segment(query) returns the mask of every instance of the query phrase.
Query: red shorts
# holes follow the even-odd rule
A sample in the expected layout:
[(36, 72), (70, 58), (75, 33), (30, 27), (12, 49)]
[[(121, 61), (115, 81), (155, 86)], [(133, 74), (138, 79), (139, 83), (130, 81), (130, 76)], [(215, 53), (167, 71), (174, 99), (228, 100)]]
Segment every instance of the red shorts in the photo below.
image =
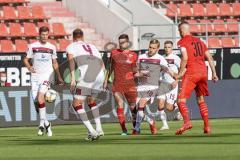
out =
[(179, 99), (188, 98), (190, 98), (192, 91), (195, 90), (196, 94), (197, 97), (202, 96), (208, 96), (209, 94), (207, 81), (208, 79), (207, 74), (201, 73), (196, 73), (194, 74), (189, 75), (184, 75), (183, 80), (182, 78), (181, 87), (178, 96)]
[(129, 104), (134, 103), (136, 103), (137, 97), (137, 92), (135, 84), (134, 85), (132, 84), (114, 84), (112, 88), (112, 92), (114, 93), (116, 92), (120, 92), (126, 99)]

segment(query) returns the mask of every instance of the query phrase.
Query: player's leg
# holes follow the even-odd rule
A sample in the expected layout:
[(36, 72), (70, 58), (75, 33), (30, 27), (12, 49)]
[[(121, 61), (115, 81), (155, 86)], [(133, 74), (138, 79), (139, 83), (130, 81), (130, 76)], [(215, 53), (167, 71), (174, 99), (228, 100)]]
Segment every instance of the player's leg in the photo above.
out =
[(137, 109), (136, 105), (137, 97), (137, 92), (134, 86), (134, 89), (129, 91), (126, 91), (124, 94), (125, 97), (129, 105), (132, 117), (132, 122), (133, 128), (135, 127), (136, 123)]
[(180, 91), (178, 97), (178, 104), (179, 110), (183, 118), (184, 123), (182, 127), (177, 130), (176, 133), (177, 135), (181, 134), (187, 130), (191, 129), (192, 127), (192, 126), (190, 122), (189, 111), (186, 102), (188, 97), (189, 98), (191, 94), (196, 85), (192, 80), (192, 78), (191, 77), (187, 77), (185, 76), (182, 81), (182, 83)]
[(88, 96), (87, 101), (88, 101), (88, 105), (90, 108), (92, 112), (96, 126), (96, 130), (99, 135), (99, 136), (103, 136), (104, 134), (104, 132), (103, 132), (101, 123), (99, 109), (96, 103), (96, 102), (92, 96)]
[(85, 110), (83, 106), (83, 104), (86, 98), (87, 97), (82, 95), (78, 94), (82, 92), (77, 91), (79, 90), (77, 87), (76, 92), (75, 96), (74, 94), (73, 103), (73, 107), (75, 111), (79, 114), (79, 116), (82, 121), (84, 125), (87, 129), (90, 136), (89, 138), (92, 140), (94, 140), (98, 138), (98, 134), (97, 133), (90, 122), (87, 115)]
[(124, 98), (122, 94), (123, 93), (118, 92), (114, 92), (114, 97), (117, 104), (117, 114), (118, 118), (122, 131), (122, 135), (127, 135), (127, 131), (125, 123), (124, 107), (123, 106), (124, 102), (123, 98)]
[(40, 126), (44, 125), (45, 128), (48, 136), (52, 136), (51, 123), (47, 120), (46, 113), (45, 98), (45, 94), (49, 88), (50, 86), (50, 82), (48, 81), (42, 81), (44, 82), (40, 84), (38, 93), (37, 94), (38, 105), (39, 110), (40, 122)]
[(164, 110), (165, 106), (165, 97), (166, 97), (165, 95), (162, 95), (157, 97), (158, 99), (158, 114), (163, 124), (163, 125), (160, 130), (164, 130), (169, 129), (169, 127), (167, 123), (167, 118), (166, 114)]
[(199, 108), (201, 116), (204, 122), (204, 133), (209, 134), (210, 134), (211, 130), (210, 132), (210, 129), (208, 117), (208, 108), (206, 103), (204, 99), (204, 96), (208, 96), (209, 95), (207, 83), (207, 77), (203, 77), (203, 80), (198, 82), (197, 85), (197, 87), (195, 88), (197, 99), (197, 101)]

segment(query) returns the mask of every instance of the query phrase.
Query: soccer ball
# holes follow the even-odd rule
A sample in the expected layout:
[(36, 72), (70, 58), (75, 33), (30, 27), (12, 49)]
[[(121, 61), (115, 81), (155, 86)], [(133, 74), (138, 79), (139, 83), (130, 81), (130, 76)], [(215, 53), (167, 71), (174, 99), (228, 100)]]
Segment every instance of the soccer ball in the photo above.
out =
[(56, 98), (58, 95), (58, 94), (55, 90), (51, 89), (49, 89), (45, 94), (45, 100), (50, 103), (51, 103), (55, 102)]

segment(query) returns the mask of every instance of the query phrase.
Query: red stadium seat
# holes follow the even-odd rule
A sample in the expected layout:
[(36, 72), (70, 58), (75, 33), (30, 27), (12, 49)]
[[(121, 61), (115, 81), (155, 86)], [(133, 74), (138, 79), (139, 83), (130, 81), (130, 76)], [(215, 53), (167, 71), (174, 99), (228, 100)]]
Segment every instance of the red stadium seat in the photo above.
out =
[(223, 16), (229, 16), (233, 15), (230, 5), (231, 4), (225, 3), (220, 3), (219, 7), (220, 11), (220, 15)]
[(222, 47), (234, 47), (233, 39), (230, 37), (224, 37), (221, 39), (222, 43)]
[(207, 32), (214, 32), (214, 30), (211, 22), (209, 21), (211, 20), (207, 20), (203, 19), (204, 20), (200, 20), (201, 26), (201, 30), (203, 33), (206, 32), (206, 23), (207, 25)]
[(70, 44), (70, 40), (64, 39), (60, 39), (59, 42), (59, 50), (62, 51), (66, 51), (67, 46)]
[(187, 4), (180, 4), (179, 6), (180, 12), (179, 16), (184, 17), (191, 17), (192, 15), (192, 13), (190, 5), (186, 3)]
[(24, 32), (25, 36), (32, 37), (38, 36), (38, 32), (34, 23), (24, 23)]
[(40, 6), (32, 6), (32, 17), (35, 19), (46, 19), (46, 18), (43, 8)]
[(1, 52), (10, 53), (10, 52), (14, 52), (14, 49), (13, 44), (11, 40), (1, 40)]
[(64, 27), (62, 23), (53, 23), (52, 25), (53, 31), (53, 35), (62, 36), (63, 36), (67, 35), (65, 31)]
[(204, 6), (202, 4), (198, 3), (194, 3), (193, 6), (193, 15), (197, 17), (201, 17), (206, 15), (204, 8)]
[(211, 48), (218, 48), (222, 47), (220, 42), (218, 38), (208, 38), (208, 47)]
[(237, 3), (233, 3), (232, 5), (233, 11), (233, 15), (236, 16), (240, 16), (240, 4), (238, 1)]
[(209, 16), (218, 16), (219, 14), (218, 8), (216, 4), (214, 3), (207, 3), (206, 6), (206, 15)]
[(235, 19), (228, 19), (227, 22), (228, 23), (227, 26), (228, 32), (239, 32), (238, 29), (238, 21)]
[(28, 49), (28, 44), (26, 40), (15, 40), (16, 52), (26, 52)]
[(45, 26), (49, 28), (50, 30), (50, 26), (49, 23), (45, 22), (38, 22), (37, 24), (38, 28), (43, 27), (41, 26)]
[(171, 3), (172, 4), (167, 5), (168, 9), (167, 7), (167, 11), (166, 15), (170, 17), (175, 17), (175, 13), (178, 14), (177, 6), (176, 5)]
[(37, 39), (30, 39), (29, 42), (31, 44), (38, 41)]
[(214, 25), (214, 32), (227, 32), (227, 29), (225, 24), (223, 20), (219, 20), (217, 19), (213, 21)]
[(201, 31), (200, 25), (198, 24), (196, 20), (188, 20), (188, 22), (190, 26), (190, 32), (193, 33), (200, 33)]
[(10, 23), (9, 26), (10, 33), (9, 31), (10, 35), (11, 36), (18, 37), (23, 36), (23, 34), (21, 30), (21, 26), (20, 23)]
[(14, 20), (18, 19), (16, 14), (15, 11), (14, 7), (8, 6), (3, 6), (3, 18), (6, 20)]
[(7, 30), (7, 26), (3, 23), (0, 23), (0, 37), (7, 37), (9, 34)]
[(28, 7), (21, 6), (17, 6), (18, 14), (18, 18), (21, 19), (31, 19), (32, 18)]

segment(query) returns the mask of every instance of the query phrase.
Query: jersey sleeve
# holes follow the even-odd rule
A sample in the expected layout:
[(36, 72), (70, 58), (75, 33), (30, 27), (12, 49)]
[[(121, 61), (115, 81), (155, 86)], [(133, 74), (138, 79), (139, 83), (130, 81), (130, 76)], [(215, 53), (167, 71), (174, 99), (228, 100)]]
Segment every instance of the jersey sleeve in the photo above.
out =
[(73, 54), (72, 49), (72, 45), (71, 44), (67, 46), (66, 51), (67, 54)]
[(165, 58), (161, 56), (160, 62), (160, 66), (168, 68), (168, 63)]
[(176, 68), (180, 68), (180, 66), (181, 61), (180, 57), (176, 55), (175, 58), (176, 56), (175, 61), (175, 65), (178, 67)]
[(30, 43), (28, 46), (27, 56), (25, 57), (29, 58), (33, 58), (33, 54), (32, 45)]
[(52, 59), (57, 59), (57, 53), (55, 45), (53, 48), (53, 52)]

